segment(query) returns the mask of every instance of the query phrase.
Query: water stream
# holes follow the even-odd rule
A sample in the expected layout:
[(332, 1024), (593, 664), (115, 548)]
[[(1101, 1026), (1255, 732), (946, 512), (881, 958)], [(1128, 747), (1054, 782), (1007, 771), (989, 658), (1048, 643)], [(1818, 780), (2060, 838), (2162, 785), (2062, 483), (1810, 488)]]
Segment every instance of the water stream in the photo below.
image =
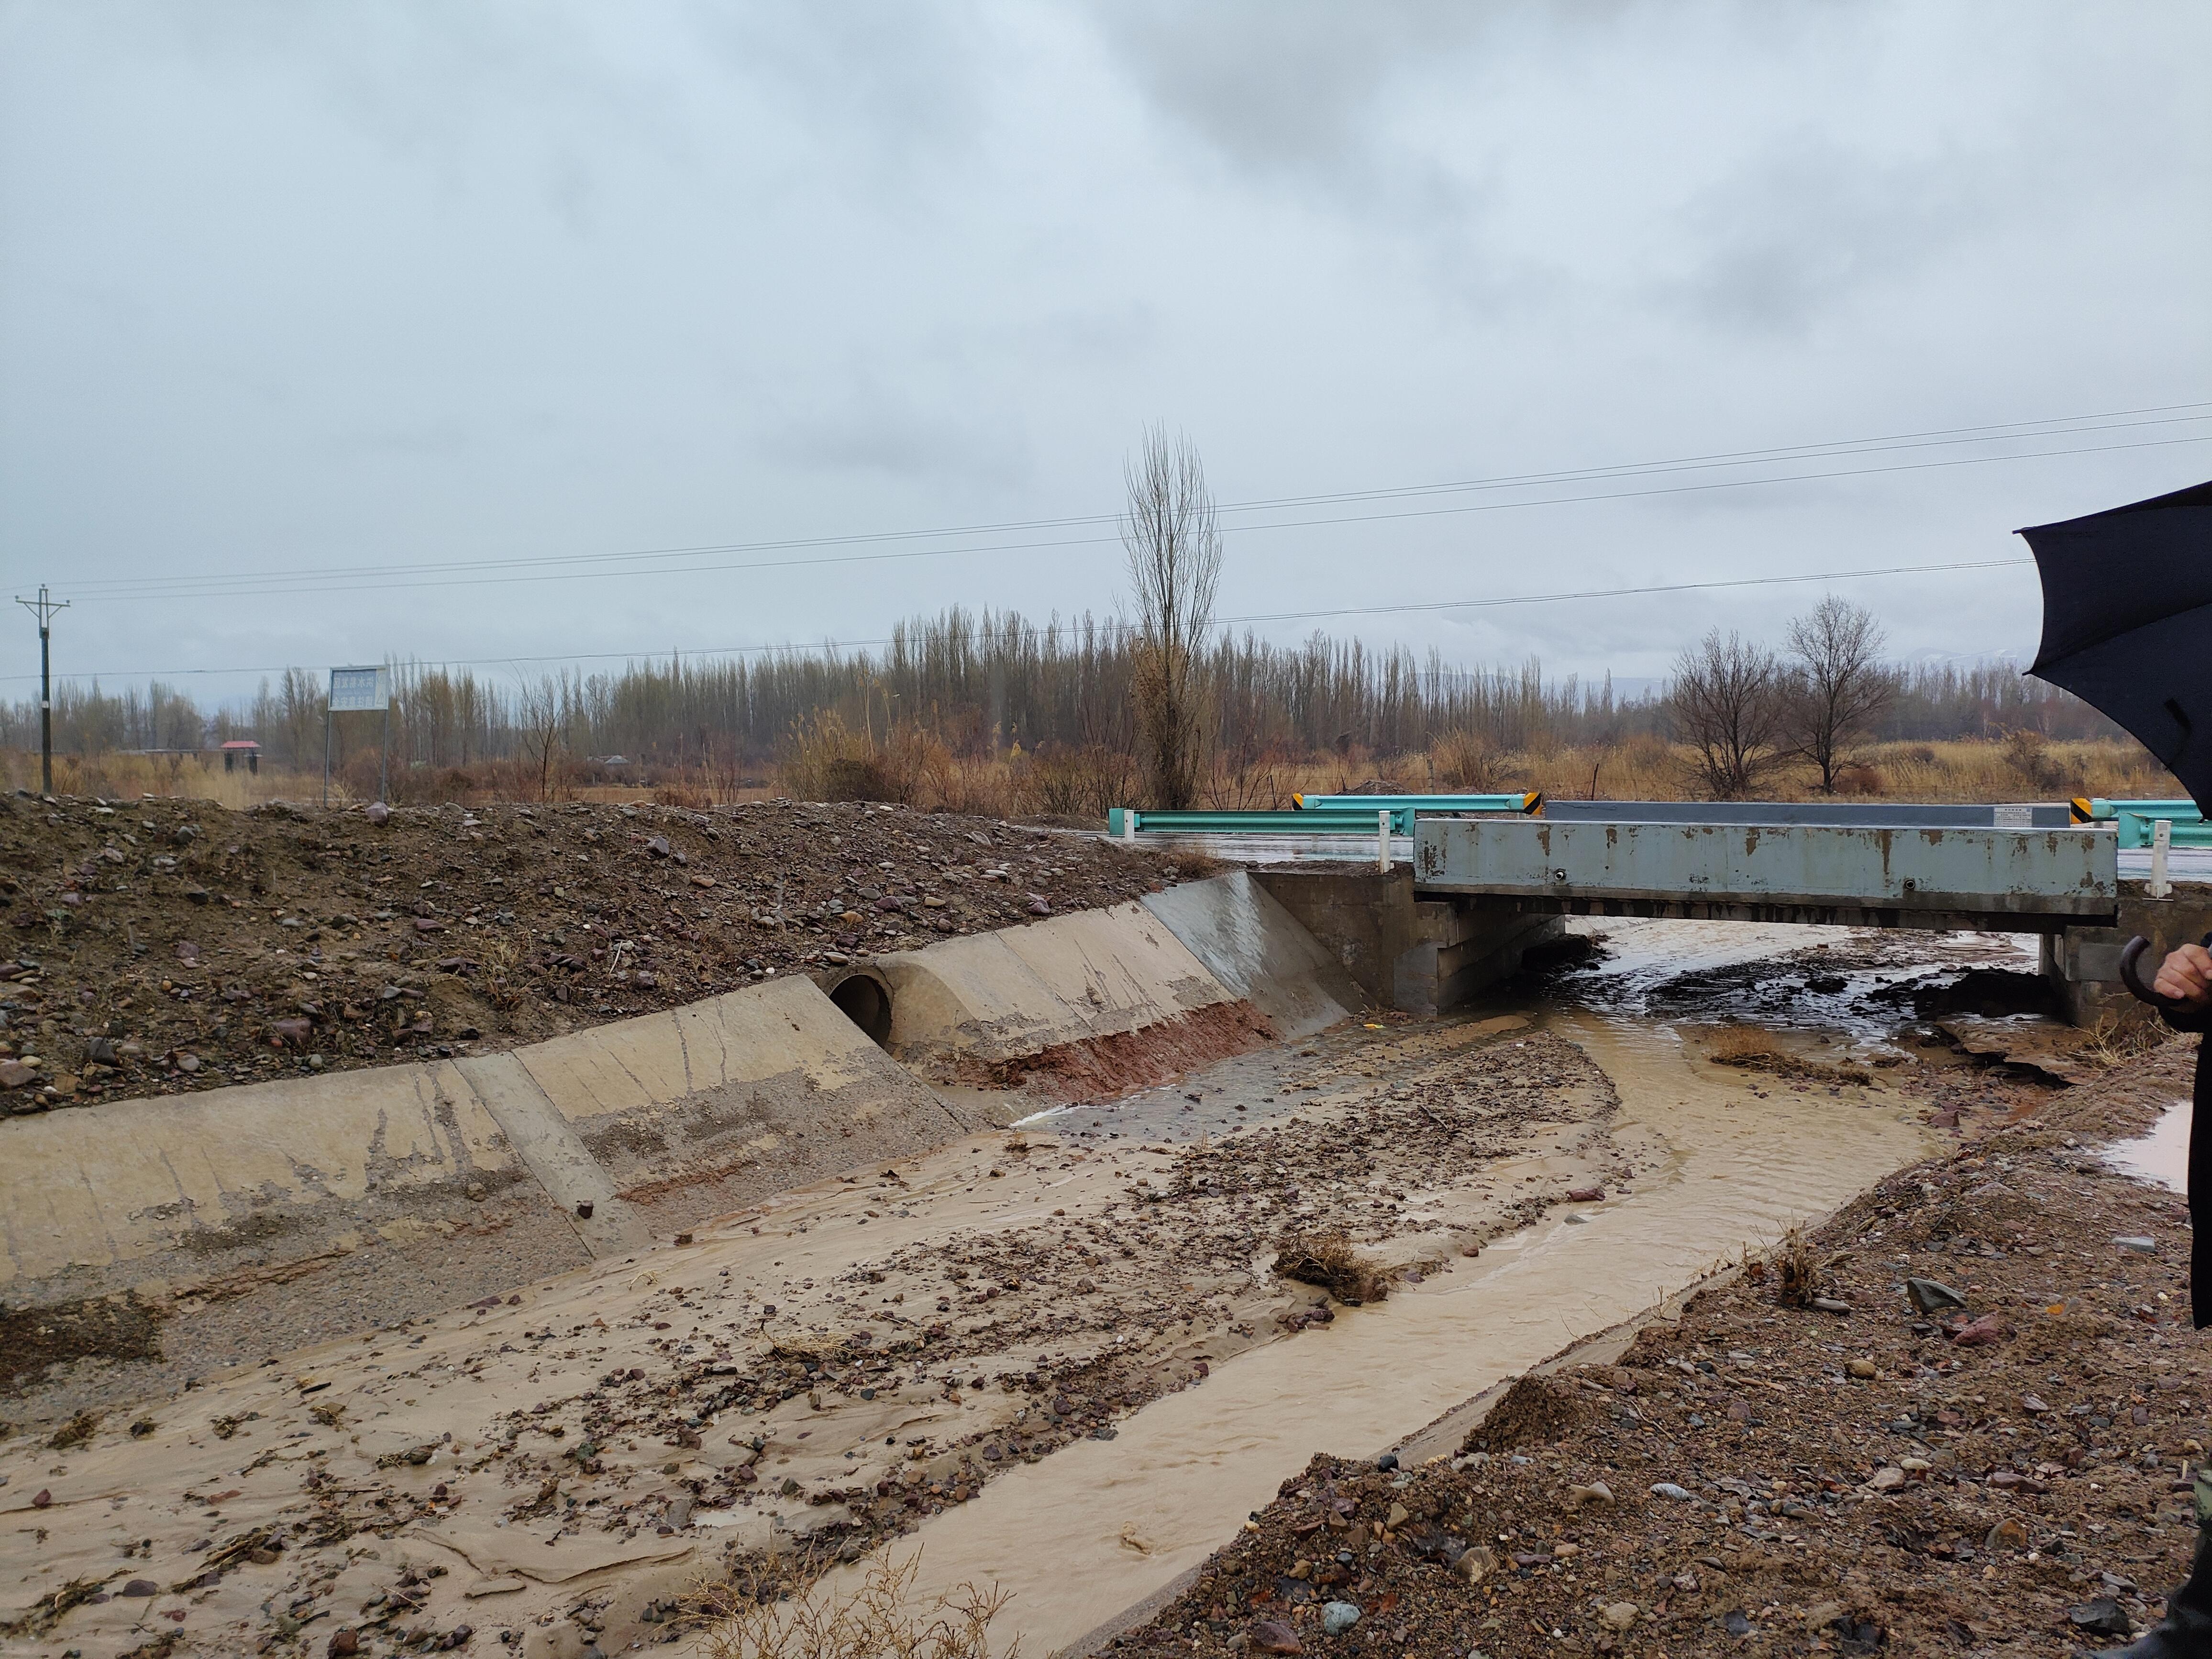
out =
[[(1608, 922), (1607, 957), (1474, 1016), (1513, 1012), (1581, 1046), (1613, 1080), (1621, 1100), (1614, 1134), (1660, 1155), (1633, 1188), (1571, 1225), (1562, 1213), (1492, 1244), (1479, 1259), (1368, 1307), (1344, 1310), (1327, 1334), (1259, 1347), (1224, 1362), (1202, 1387), (1164, 1397), (1128, 1419), (1113, 1441), (1085, 1440), (994, 1480), (976, 1500), (933, 1519), (894, 1552), (921, 1547), (924, 1588), (995, 1582), (1014, 1594), (994, 1639), (1042, 1654), (1076, 1641), (1203, 1561), (1316, 1451), (1375, 1456), (1484, 1389), (1662, 1301), (1740, 1249), (1832, 1208), (1934, 1146), (1907, 1101), (1892, 1088), (1754, 1090), (1744, 1073), (1711, 1065), (1685, 1030), (1744, 1020), (1863, 1054), (1887, 1047), (1898, 1017), (1863, 1012), (1853, 994), (1936, 969), (2027, 966), (2014, 940), (1980, 934), (1875, 939), (1843, 929)], [(1086, 1135), (1185, 1133), (1231, 1111), (1247, 1077), (1264, 1087), (1265, 1073), (1234, 1061), (1174, 1091), (1063, 1115), (1055, 1129)], [(1792, 967), (1823, 945), (1848, 963), (1834, 975)], [(1387, 1072), (1388, 1049), (1418, 1035), (1366, 1032), (1370, 1055)], [(1771, 962), (1773, 974), (1716, 972)]]

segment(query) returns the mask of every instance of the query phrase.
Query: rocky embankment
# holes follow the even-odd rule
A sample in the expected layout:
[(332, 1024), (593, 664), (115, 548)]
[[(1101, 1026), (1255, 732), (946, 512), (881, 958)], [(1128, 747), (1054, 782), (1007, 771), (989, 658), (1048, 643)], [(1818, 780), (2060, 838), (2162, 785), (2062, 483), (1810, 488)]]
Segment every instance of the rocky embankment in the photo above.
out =
[(1983, 1125), (1951, 1157), (1903, 1170), (1807, 1237), (1710, 1285), (1672, 1322), (1654, 1320), (1626, 1343), (1591, 1345), (1514, 1385), (1456, 1449), (1410, 1469), (1320, 1455), (1155, 1619), (1115, 1639), (1121, 1651), (1467, 1655), (1832, 1653), (1936, 1658), (1978, 1651), (2063, 1656), (2115, 1644), (2155, 1618), (2196, 1540), (2188, 1476), (2205, 1452), (2212, 1348), (2189, 1324), (2187, 1213), (2177, 1194), (2114, 1173), (2091, 1146), (2142, 1130), (2187, 1091), (2193, 1045), (2185, 1040), (2064, 1092), (1984, 1076), (1943, 1110)]
[(0, 904), (9, 957), (0, 964), (0, 1098), (14, 1114), (434, 1055), (489, 1052), (844, 960), (1133, 898), (1181, 878), (1192, 865), (1083, 836), (894, 807), (776, 801), (715, 809), (568, 805), (324, 811), (274, 804), (235, 814), (210, 803), (163, 799), (131, 804), (0, 796)]

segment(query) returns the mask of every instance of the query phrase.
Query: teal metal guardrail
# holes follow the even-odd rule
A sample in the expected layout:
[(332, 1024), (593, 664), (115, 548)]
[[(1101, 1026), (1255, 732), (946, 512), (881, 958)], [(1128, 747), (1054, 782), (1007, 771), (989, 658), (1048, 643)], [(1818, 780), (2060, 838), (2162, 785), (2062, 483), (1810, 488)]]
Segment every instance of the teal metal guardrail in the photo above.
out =
[(2212, 848), (2212, 824), (2208, 824), (2195, 800), (2187, 799), (2117, 800), (2075, 798), (2071, 804), (2076, 823), (2115, 824), (2122, 849), (2138, 850), (2153, 847), (2156, 823), (2162, 820), (2171, 824), (2170, 844), (2176, 847)]
[(1516, 791), (1499, 793), (1356, 794), (1293, 794), (1294, 806), (1301, 812), (1362, 808), (1369, 810), (1406, 808), (1419, 812), (1441, 815), (1476, 813), (1540, 814), (1545, 799), (1539, 791)]
[(1389, 812), (1393, 836), (1413, 836), (1417, 813), (1440, 816), (1472, 814), (1528, 815), (1540, 812), (1544, 798), (1539, 792), (1515, 792), (1486, 794), (1351, 795), (1294, 795), (1292, 811), (1159, 811), (1130, 808), (1109, 809), (1109, 834), (1118, 838), (1139, 831), (1198, 834), (1377, 835), (1380, 813)]
[(1109, 835), (1118, 837), (1141, 831), (1200, 834), (1360, 835), (1373, 837), (1379, 833), (1381, 812), (1389, 811), (1393, 836), (1412, 836), (1416, 812), (1413, 807), (1369, 807), (1353, 810), (1291, 811), (1158, 811), (1129, 808), (1109, 809)]

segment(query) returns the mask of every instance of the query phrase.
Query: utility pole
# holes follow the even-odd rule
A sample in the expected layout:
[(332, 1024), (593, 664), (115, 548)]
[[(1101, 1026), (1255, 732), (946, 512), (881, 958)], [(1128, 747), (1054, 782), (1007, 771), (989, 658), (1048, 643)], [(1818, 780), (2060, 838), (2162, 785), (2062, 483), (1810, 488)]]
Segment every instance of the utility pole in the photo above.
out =
[(17, 603), (32, 612), (38, 620), (41, 656), (40, 707), (41, 718), (42, 795), (52, 794), (52, 736), (50, 661), (51, 619), (54, 613), (68, 607), (68, 602), (52, 602), (46, 586), (41, 584), (36, 601), (17, 598)]

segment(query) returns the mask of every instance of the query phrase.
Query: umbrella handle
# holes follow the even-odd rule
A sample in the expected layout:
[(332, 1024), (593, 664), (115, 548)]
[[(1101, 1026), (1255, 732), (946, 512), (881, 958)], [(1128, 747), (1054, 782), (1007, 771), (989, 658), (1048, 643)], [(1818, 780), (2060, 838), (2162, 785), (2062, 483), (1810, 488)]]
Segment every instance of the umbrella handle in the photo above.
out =
[[(2193, 1005), (2157, 993), (2144, 983), (2139, 974), (2138, 962), (2150, 944), (2148, 939), (2139, 935), (2130, 939), (2122, 951), (2119, 961), (2119, 975), (2125, 987), (2136, 999), (2163, 1012), (2178, 1013), (2190, 1010)], [(2206, 948), (2212, 948), (2212, 934), (2208, 934), (2201, 943)]]

